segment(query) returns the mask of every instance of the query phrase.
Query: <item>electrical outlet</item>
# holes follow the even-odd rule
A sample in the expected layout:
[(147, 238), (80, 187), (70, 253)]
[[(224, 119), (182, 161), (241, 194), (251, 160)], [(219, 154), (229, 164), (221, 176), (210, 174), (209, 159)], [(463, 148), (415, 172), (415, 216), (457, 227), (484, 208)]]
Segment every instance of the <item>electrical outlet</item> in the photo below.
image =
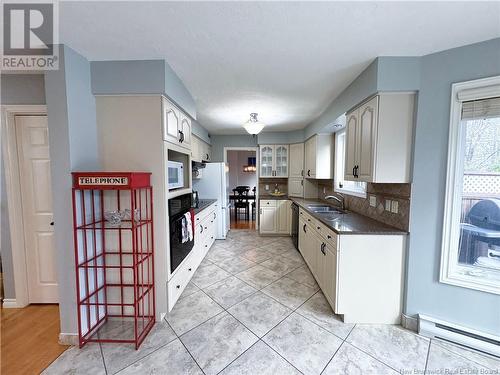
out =
[(385, 202), (385, 210), (387, 211), (391, 211), (391, 200), (386, 199)]
[(398, 205), (399, 207), (398, 201), (394, 201), (396, 200), (392, 201), (391, 210), (392, 213), (396, 213), (397, 215), (398, 211)]
[(377, 202), (376, 196), (372, 195), (370, 195), (369, 202), (370, 206), (372, 207), (376, 207), (376, 200)]
[(265, 190), (268, 191), (269, 191), (269, 185), (266, 184), (265, 186)]

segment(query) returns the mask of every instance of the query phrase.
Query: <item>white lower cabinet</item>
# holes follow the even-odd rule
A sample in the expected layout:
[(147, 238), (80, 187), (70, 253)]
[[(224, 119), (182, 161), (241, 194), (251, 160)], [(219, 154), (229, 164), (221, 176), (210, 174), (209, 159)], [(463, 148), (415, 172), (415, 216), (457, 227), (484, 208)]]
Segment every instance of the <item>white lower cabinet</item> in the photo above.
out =
[(280, 234), (289, 235), (291, 232), (291, 200), (260, 200), (259, 205), (260, 205), (259, 214), (259, 232), (262, 234)]
[(215, 219), (215, 203), (195, 216), (194, 244), (193, 248), (189, 254), (178, 267), (167, 283), (168, 297), (168, 311), (171, 311), (173, 307), (189, 282), (211, 247), (215, 241), (215, 236), (217, 229), (217, 222)]
[(299, 221), (299, 250), (319, 285), (322, 291), (335, 313), (343, 315), (344, 323), (370, 323), (399, 324), (401, 318), (404, 271), (405, 235), (346, 234), (338, 235), (300, 208)]

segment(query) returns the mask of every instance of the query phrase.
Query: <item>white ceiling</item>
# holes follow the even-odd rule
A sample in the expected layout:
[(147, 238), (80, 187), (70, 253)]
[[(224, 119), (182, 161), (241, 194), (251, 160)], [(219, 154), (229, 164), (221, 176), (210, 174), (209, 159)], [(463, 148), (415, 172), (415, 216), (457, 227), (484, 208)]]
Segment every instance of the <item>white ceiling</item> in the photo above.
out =
[(213, 134), (230, 134), (245, 133), (240, 124), (247, 120), (250, 112), (258, 112), (260, 120), (268, 125), (265, 130), (292, 130), (302, 128), (319, 116), (332, 100), (377, 56), (419, 56), (500, 36), (500, 2), (211, 2), (60, 2), (60, 40), (92, 60), (139, 59), (165, 58), (178, 74), (196, 100), (199, 122)]

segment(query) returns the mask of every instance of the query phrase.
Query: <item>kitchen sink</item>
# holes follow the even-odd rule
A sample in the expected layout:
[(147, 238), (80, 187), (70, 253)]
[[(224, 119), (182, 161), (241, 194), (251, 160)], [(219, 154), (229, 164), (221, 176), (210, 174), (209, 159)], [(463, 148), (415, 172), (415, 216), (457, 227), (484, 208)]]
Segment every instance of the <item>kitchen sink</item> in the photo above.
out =
[(340, 211), (336, 211), (335, 213), (329, 212), (318, 212), (317, 215), (322, 219), (328, 221), (332, 221), (330, 222), (336, 221), (341, 219), (341, 216), (339, 216), (343, 213)]
[(342, 214), (344, 213), (340, 210), (334, 207), (326, 205), (307, 205), (308, 209), (315, 213), (319, 214), (322, 213), (331, 213)]

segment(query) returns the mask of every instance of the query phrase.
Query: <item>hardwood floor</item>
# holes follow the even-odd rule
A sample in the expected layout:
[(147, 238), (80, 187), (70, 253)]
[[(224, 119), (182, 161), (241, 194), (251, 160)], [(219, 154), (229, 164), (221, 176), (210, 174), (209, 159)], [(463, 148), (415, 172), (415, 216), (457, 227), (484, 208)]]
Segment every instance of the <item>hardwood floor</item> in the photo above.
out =
[(21, 309), (7, 309), (1, 308), (1, 358), (1, 374), (38, 374), (59, 356), (68, 346), (58, 345), (58, 337), (60, 329), (59, 322), (59, 310), (58, 305), (30, 305)]
[(255, 230), (255, 220), (251, 220), (249, 221), (241, 219), (237, 221), (236, 222), (232, 216), (231, 218), (230, 225), (230, 229), (240, 229)]

